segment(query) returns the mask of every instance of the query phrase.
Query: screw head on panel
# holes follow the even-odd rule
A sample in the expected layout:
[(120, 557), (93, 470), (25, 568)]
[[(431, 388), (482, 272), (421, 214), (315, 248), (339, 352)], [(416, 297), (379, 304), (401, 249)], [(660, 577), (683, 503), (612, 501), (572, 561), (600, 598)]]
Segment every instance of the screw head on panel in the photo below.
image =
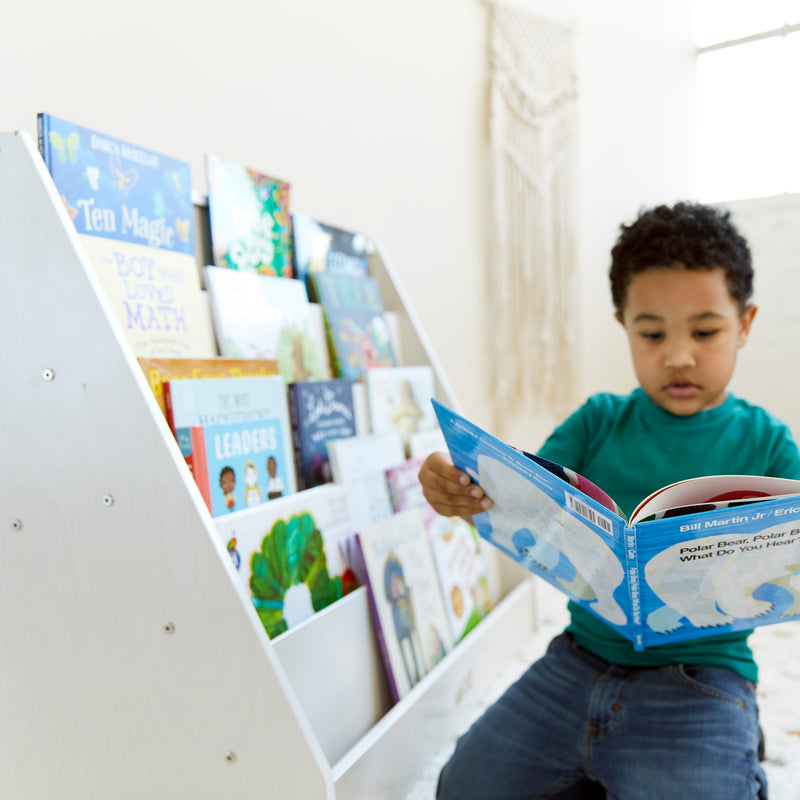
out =
[(164, 633), (169, 635), (175, 633), (175, 626), (173, 622), (169, 621), (163, 625), (163, 629)]
[(235, 752), (231, 751), (227, 751), (224, 756), (226, 763), (231, 764), (235, 764), (237, 760), (237, 756)]
[(112, 506), (114, 502), (114, 497), (109, 494), (104, 494), (102, 498), (102, 502), (104, 506), (108, 507)]
[(42, 371), (42, 378), (46, 381), (52, 381), (55, 376), (54, 370), (47, 368)]
[(11, 523), (11, 528), (17, 531), (21, 530), (23, 526), (21, 520), (17, 519), (12, 519), (10, 525)]

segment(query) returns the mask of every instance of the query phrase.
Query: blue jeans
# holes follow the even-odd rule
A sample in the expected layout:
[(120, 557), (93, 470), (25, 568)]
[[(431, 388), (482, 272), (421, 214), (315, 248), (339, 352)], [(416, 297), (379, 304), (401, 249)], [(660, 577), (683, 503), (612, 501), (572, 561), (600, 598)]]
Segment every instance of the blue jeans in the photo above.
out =
[(469, 800), (515, 798), (571, 800), (606, 797), (610, 800), (766, 800), (766, 780), (758, 760), (759, 727), (754, 685), (729, 669), (686, 665), (641, 668), (610, 664), (576, 645), (568, 634), (554, 638), (545, 654), (488, 709), (461, 738), (439, 777), (438, 800)]

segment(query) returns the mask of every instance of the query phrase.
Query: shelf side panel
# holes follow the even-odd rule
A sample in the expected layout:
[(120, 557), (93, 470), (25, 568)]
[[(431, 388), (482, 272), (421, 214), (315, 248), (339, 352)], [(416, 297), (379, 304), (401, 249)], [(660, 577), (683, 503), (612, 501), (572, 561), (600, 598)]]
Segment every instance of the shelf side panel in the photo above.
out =
[(30, 798), (187, 797), (198, 798), (333, 797), (332, 773), (249, 600), (239, 586), (227, 553), (215, 537), (214, 526), (134, 357), (100, 289), (74, 229), (29, 135), (0, 133), (0, 369), (3, 403), (0, 432), (4, 455), (0, 465), (0, 797)]

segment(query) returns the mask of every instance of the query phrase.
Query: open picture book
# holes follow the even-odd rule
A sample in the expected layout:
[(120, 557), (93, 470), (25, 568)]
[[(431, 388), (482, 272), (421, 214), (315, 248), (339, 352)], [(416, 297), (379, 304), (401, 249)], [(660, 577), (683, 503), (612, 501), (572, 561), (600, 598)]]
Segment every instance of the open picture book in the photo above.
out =
[(493, 508), (472, 517), (480, 535), (523, 566), (543, 578), (633, 642), (636, 649), (756, 627), (761, 625), (800, 619), (800, 481), (759, 476), (725, 475), (690, 479), (660, 489), (641, 502), (628, 521), (604, 491), (575, 472), (543, 459), (516, 450), (433, 399), (435, 411), (455, 466), (468, 473), (493, 501)]

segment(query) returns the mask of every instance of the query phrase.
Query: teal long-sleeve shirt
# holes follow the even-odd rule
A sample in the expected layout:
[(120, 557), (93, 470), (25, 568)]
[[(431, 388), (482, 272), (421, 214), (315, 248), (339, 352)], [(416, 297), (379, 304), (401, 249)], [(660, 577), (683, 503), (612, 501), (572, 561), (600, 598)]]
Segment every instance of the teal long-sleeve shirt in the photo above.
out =
[[(665, 485), (689, 478), (717, 474), (750, 474), (800, 479), (800, 454), (788, 427), (761, 408), (731, 394), (720, 406), (686, 417), (676, 416), (656, 406), (640, 388), (629, 395), (598, 394), (591, 397), (550, 435), (537, 454), (576, 471), (605, 490), (628, 516), (643, 498)], [(682, 663), (728, 667), (750, 680), (757, 681), (757, 668), (747, 641), (749, 630), (664, 645), (636, 652), (630, 642), (576, 603), (569, 602), (571, 620), (567, 630), (581, 646), (612, 663), (648, 666)]]

